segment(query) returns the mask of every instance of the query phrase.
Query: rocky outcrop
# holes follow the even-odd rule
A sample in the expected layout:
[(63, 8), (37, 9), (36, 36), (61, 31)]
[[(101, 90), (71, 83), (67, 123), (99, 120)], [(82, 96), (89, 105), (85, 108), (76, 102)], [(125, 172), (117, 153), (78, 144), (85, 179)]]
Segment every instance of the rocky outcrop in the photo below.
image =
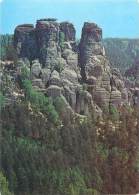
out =
[[(32, 26), (28, 26), (32, 29), (32, 33), (35, 37), (34, 41), (37, 46), (38, 52), (38, 60), (34, 57), (30, 63), (31, 77), (34, 88), (38, 90), (43, 90), (47, 95), (52, 97), (53, 99), (64, 96), (67, 103), (64, 105), (67, 105), (74, 111), (81, 114), (88, 114), (90, 109), (92, 109), (93, 103), (91, 94), (85, 90), (83, 88), (79, 81), (81, 80), (80, 69), (78, 60), (77, 45), (76, 47), (75, 36), (76, 32), (74, 27), (72, 23), (66, 22), (59, 23), (55, 20), (57, 19), (50, 18), (46, 19), (42, 19), (38, 20), (35, 28)], [(19, 37), (17, 33), (18, 26), (15, 31), (15, 47), (17, 51), (18, 49), (16, 42), (17, 43), (21, 42), (21, 44), (26, 46), (25, 51), (18, 50), (19, 57), (25, 57), (29, 59), (28, 55), (29, 53), (27, 47), (29, 43), (28, 39), (30, 31), (25, 29), (21, 31)], [(24, 37), (24, 34), (27, 34), (27, 38), (25, 40), (24, 38), (20, 40), (20, 37)]]
[(20, 25), (16, 27), (14, 34), (14, 45), (16, 49), (18, 56), (22, 58), (25, 57), (29, 59), (30, 60), (36, 59), (38, 54), (38, 51), (36, 39), (36, 31), (33, 25), (31, 24), (22, 24), (24, 25)]
[(80, 55), (79, 54), (81, 69), (82, 67), (82, 75), (83, 79), (87, 79), (87, 75), (88, 71), (86, 69), (87, 66), (91, 67), (91, 65), (93, 66), (92, 60), (93, 62), (93, 56), (95, 55), (99, 55), (103, 54), (103, 47), (101, 43), (102, 35), (102, 31), (96, 24), (92, 23), (86, 23), (88, 22), (84, 23), (84, 26), (83, 26), (81, 39), (79, 47)]
[(41, 74), (41, 65), (38, 60), (34, 60), (32, 63), (31, 70), (31, 74), (32, 78), (35, 77), (39, 78)]
[(75, 37), (76, 31), (72, 23), (67, 22), (64, 22), (60, 23), (60, 31), (64, 33), (64, 38), (66, 42), (71, 41), (75, 41)]
[[(79, 45), (76, 44), (75, 37), (76, 32), (73, 24), (66, 22), (58, 23), (56, 19), (52, 18), (43, 19), (37, 20), (36, 26), (34, 29), (33, 25), (20, 25), (15, 29), (14, 44), (18, 54), (23, 59), (29, 59), (30, 73), (33, 85), (36, 89), (42, 91), (53, 99), (59, 97), (64, 98), (65, 105), (67, 109), (72, 111), (71, 113), (75, 112), (80, 114), (87, 115), (91, 113), (92, 111), (100, 114), (103, 112), (100, 110), (112, 104), (118, 107), (122, 104), (138, 104), (138, 88), (133, 90), (134, 84), (123, 77), (118, 69), (111, 69), (109, 61), (106, 56), (104, 47), (102, 43), (102, 29), (94, 23), (85, 22), (82, 31), (81, 39)], [(138, 81), (138, 75), (135, 80)]]
[(42, 66), (48, 67), (52, 67), (56, 65), (56, 58), (59, 57), (60, 48), (58, 47), (59, 35), (59, 24), (55, 21), (57, 20), (51, 19), (40, 19), (39, 21), (38, 19), (36, 26), (37, 42), (39, 50), (39, 54), (40, 62), (44, 65)]

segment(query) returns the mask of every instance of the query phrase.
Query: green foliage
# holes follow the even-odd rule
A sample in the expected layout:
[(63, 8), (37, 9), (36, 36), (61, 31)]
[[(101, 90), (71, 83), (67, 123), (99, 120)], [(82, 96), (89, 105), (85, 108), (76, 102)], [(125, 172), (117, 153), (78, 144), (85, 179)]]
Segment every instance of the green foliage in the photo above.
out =
[(58, 97), (54, 100), (54, 104), (56, 109), (59, 114), (63, 114), (62, 113), (64, 109), (64, 104), (65, 106), (64, 101), (62, 97)]
[(61, 195), (85, 195), (83, 194), (89, 195), (91, 190), (87, 188), (84, 177), (79, 168), (68, 168), (70, 169), (62, 170), (48, 170), (48, 176), (47, 181), (52, 185), (54, 190), (53, 193), (53, 194), (55, 193)]
[(120, 119), (119, 118), (119, 113), (117, 109), (114, 105), (111, 104), (109, 107), (110, 118), (115, 121), (116, 120)]
[[(15, 194), (24, 193), (28, 195), (39, 194), (45, 194), (46, 192), (50, 195), (89, 195), (93, 195), (91, 193), (96, 191), (87, 186), (86, 181), (87, 175), (86, 177), (78, 167), (73, 166), (72, 168), (68, 167), (67, 168), (61, 167), (57, 167), (55, 160), (51, 160), (51, 164), (48, 163), (51, 158), (48, 157), (49, 150), (47, 145), (43, 142), (37, 141), (24, 137), (15, 137), (13, 133), (5, 133), (5, 140), (2, 146), (3, 153), (2, 154), (3, 161), (2, 162), (2, 166), (6, 167), (5, 172), (10, 182), (10, 186), (11, 190), (14, 190)], [(6, 143), (6, 147), (4, 146)]]
[(8, 182), (1, 171), (0, 172), (0, 189), (1, 195), (11, 195), (13, 194), (9, 191), (8, 186)]
[[(99, 127), (101, 129), (98, 134), (97, 151), (98, 156), (97, 159), (97, 169), (99, 172), (103, 182), (102, 189), (101, 189), (104, 194), (108, 193), (113, 194), (117, 193), (118, 194), (129, 194), (127, 193), (133, 194), (137, 191), (138, 187), (138, 181), (137, 183), (138, 174), (136, 168), (138, 160), (138, 137), (137, 132), (139, 127), (135, 125), (135, 121), (137, 121), (137, 114), (133, 110), (129, 112), (127, 108), (124, 105), (119, 115), (119, 120), (113, 120), (109, 118), (102, 122)], [(133, 181), (134, 185), (131, 185)], [(114, 175), (114, 180), (113, 178)]]
[(22, 66), (21, 69), (21, 75), (22, 79), (21, 77), (22, 80), (29, 79), (30, 75), (30, 72), (29, 67), (28, 69), (26, 65), (24, 66)]
[(124, 162), (128, 162), (127, 161), (129, 158), (128, 152), (122, 149), (117, 147), (113, 147), (110, 152), (110, 155), (112, 155), (116, 158)]
[(25, 91), (25, 96), (27, 101), (31, 102), (31, 103), (35, 108), (44, 113), (48, 114), (48, 118), (55, 123), (57, 122), (59, 118), (58, 114), (55, 109), (53, 105), (51, 100), (42, 93), (35, 90), (33, 88), (30, 80), (25, 79), (23, 82), (23, 84)]
[(108, 157), (109, 152), (107, 148), (104, 144), (98, 142), (97, 144), (96, 151), (97, 149), (97, 153), (100, 157), (101, 158), (104, 160), (106, 160)]
[(0, 93), (0, 111), (3, 107), (5, 102), (5, 98), (1, 92)]
[[(2, 140), (1, 144), (2, 152), (2, 170), (9, 182), (9, 189), (16, 194), (36, 195), (40, 194), (59, 195), (76, 195), (109, 194), (107, 193), (116, 194), (133, 194), (136, 192), (138, 163), (137, 150), (136, 152), (138, 141), (137, 132), (138, 128), (134, 125), (137, 118), (137, 114), (132, 112), (122, 112), (120, 116), (119, 123), (114, 131), (109, 124), (115, 125), (117, 121), (112, 122), (111, 120), (100, 121), (100, 124), (95, 124), (93, 120), (86, 120), (80, 124), (80, 118), (75, 118), (67, 124), (59, 128), (53, 127), (45, 121), (45, 117), (36, 116), (25, 111), (20, 105), (19, 109), (14, 105), (13, 109), (8, 108), (8, 112), (4, 110), (2, 117), (3, 124), (2, 133)], [(32, 90), (31, 81), (25, 80), (25, 84), (27, 95), (30, 101), (30, 91)], [(31, 100), (37, 102), (39, 108), (44, 105), (44, 101), (39, 101), (34, 98)], [(100, 128), (98, 135), (96, 137), (95, 128)], [(22, 134), (21, 129), (26, 130), (29, 134)], [(61, 99), (58, 97), (57, 102), (61, 104)]]

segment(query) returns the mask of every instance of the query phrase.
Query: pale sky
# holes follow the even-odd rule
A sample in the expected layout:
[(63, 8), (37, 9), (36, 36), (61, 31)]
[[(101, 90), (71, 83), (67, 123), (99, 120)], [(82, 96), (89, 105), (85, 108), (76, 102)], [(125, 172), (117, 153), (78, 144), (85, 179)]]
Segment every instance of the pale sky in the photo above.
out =
[(27, 23), (32, 23), (35, 25), (36, 20), (41, 18), (52, 17), (56, 18), (60, 21), (67, 21), (72, 22), (75, 26), (77, 33), (77, 37), (79, 38), (84, 21), (94, 22), (98, 24), (103, 30), (103, 37), (112, 37), (139, 38), (139, 0), (0, 0), (1, 16), (2, 21), (1, 22), (1, 33), (13, 33), (16, 26), (20, 24)]

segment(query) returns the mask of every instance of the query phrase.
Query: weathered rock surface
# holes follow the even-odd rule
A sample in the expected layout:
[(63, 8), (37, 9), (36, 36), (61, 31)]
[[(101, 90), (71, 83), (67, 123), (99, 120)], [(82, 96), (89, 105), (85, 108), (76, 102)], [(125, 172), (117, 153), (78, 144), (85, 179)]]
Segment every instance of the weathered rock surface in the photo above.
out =
[(31, 73), (32, 77), (36, 77), (39, 78), (41, 74), (41, 65), (38, 60), (34, 60), (32, 63), (31, 69)]
[(138, 86), (139, 80), (139, 71), (132, 71), (137, 74), (136, 76), (136, 87), (134, 90), (134, 83), (123, 77), (118, 69), (111, 69), (110, 64), (105, 54), (105, 50), (102, 43), (102, 29), (94, 23), (85, 22), (82, 30), (82, 34), (80, 42), (78, 46), (75, 40), (76, 31), (72, 23), (66, 22), (59, 23), (53, 18), (46, 19), (42, 19), (38, 20), (35, 28), (31, 25), (22, 25), (15, 27), (14, 44), (19, 57), (23, 59), (25, 65), (25, 59), (30, 60), (28, 67), (30, 66), (32, 82), (34, 87), (39, 90), (39, 88), (45, 92), (46, 94), (54, 99), (58, 97), (64, 98), (65, 106), (70, 111), (85, 115), (95, 111), (97, 115), (101, 115), (103, 107), (107, 107), (111, 104), (118, 106), (122, 104), (139, 104), (139, 90)]
[(38, 54), (38, 51), (36, 39), (36, 31), (33, 25), (31, 24), (22, 24), (24, 25), (20, 25), (16, 27), (14, 34), (14, 45), (17, 51), (18, 56), (23, 58), (24, 57), (28, 58), (30, 60), (36, 59)]
[(60, 23), (60, 28), (61, 32), (63, 32), (64, 33), (65, 41), (75, 41), (75, 37), (76, 31), (72, 23), (67, 22), (64, 22)]

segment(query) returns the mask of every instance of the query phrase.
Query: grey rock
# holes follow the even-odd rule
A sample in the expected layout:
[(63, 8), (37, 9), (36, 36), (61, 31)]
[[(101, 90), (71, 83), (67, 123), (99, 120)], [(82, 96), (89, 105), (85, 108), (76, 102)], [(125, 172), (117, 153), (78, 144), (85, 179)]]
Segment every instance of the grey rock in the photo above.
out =
[(61, 87), (61, 81), (59, 73), (55, 70), (54, 70), (51, 75), (49, 82), (50, 85), (56, 85), (60, 87)]
[(54, 98), (58, 97), (62, 95), (61, 90), (61, 88), (55, 85), (51, 85), (47, 88), (46, 92), (48, 96)]
[(60, 76), (62, 80), (64, 79), (65, 80), (66, 79), (72, 83), (76, 85), (78, 84), (78, 78), (77, 73), (73, 70), (67, 67), (61, 72)]
[(41, 74), (41, 63), (40, 65), (39, 60), (35, 60), (32, 62), (31, 71), (32, 77), (34, 77), (39, 78)]
[(41, 77), (43, 82), (44, 82), (45, 85), (47, 85), (50, 79), (51, 75), (51, 70), (47, 68), (43, 68), (41, 71), (42, 73)]
[(110, 101), (113, 105), (121, 105), (122, 100), (121, 99), (121, 92), (118, 90), (113, 91), (111, 92)]
[(36, 87), (44, 89), (45, 87), (45, 86), (41, 79), (33, 79), (32, 82), (33, 87)]

